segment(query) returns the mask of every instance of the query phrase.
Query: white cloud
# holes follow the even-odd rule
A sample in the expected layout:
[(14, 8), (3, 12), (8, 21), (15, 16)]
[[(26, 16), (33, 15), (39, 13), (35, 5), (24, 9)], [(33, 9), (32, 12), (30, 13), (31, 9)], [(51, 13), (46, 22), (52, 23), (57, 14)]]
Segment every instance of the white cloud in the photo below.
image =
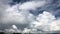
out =
[(23, 33), (27, 33), (31, 32), (31, 29), (25, 28), (24, 27)]
[[(35, 21), (34, 20), (30, 22), (31, 24), (30, 24), (30, 28), (29, 29), (28, 28), (24, 28), (24, 30), (23, 31), (21, 31), (22, 33), (29, 33), (29, 32), (32, 32), (33, 33), (33, 32), (41, 32), (41, 31), (45, 31), (46, 32), (46, 31), (57, 31), (57, 30), (60, 30), (60, 23), (59, 22), (60, 22), (60, 19), (56, 19), (55, 16), (51, 14), (50, 12), (47, 12), (45, 11), (42, 14), (40, 14), (37, 16)], [(14, 25), (12, 26), (13, 28), (12, 29), (8, 29), (6, 31), (8, 31), (9, 30), (10, 33), (11, 31), (15, 32), (15, 29), (18, 30), (17, 27)], [(29, 17), (29, 19), (32, 19), (30, 18), (32, 16), (32, 14), (29, 14), (28, 18)], [(40, 31), (38, 31), (38, 28)], [(32, 18), (33, 19), (34, 17)], [(10, 30), (12, 30), (10, 31)], [(24, 13), (25, 13), (25, 12)], [(26, 14), (25, 14), (26, 15)], [(15, 19), (15, 18), (14, 19)], [(26, 20), (26, 19), (25, 19)], [(9, 22), (9, 21), (8, 21)], [(18, 22), (18, 21), (17, 21)], [(25, 23), (24, 24), (25, 24)]]
[[(34, 18), (36, 17), (28, 11), (31, 10), (29, 9), (33, 10), (44, 5), (45, 5), (45, 1), (28, 1), (30, 2), (26, 2), (22, 4), (13, 5), (12, 7), (8, 7), (5, 11), (3, 17), (1, 18), (1, 22), (6, 23), (12, 22), (10, 23), (14, 22), (15, 24), (16, 22), (19, 23), (24, 23), (24, 24), (28, 22), (31, 22), (35, 20)], [(19, 8), (18, 9), (18, 7), (19, 7)]]
[[(24, 21), (25, 17), (22, 11), (21, 13), (20, 13), (17, 8), (17, 6), (13, 6), (13, 7), (7, 9), (7, 10), (3, 18), (3, 21), (8, 22), (14, 21), (17, 22), (15, 21), (19, 22), (20, 20), (20, 22)], [(19, 12), (19, 13), (18, 14), (18, 12)]]
[[(51, 31), (60, 30), (60, 22), (59, 24), (60, 20), (60, 19), (56, 19), (54, 15), (53, 15), (49, 12), (44, 11), (43, 13), (38, 15), (37, 17), (36, 15), (36, 19), (35, 21), (35, 16), (28, 11), (29, 10), (34, 10), (39, 7), (44, 6), (46, 3), (46, 1), (31, 1), (20, 4), (14, 5), (11, 7), (9, 6), (8, 2), (10, 2), (10, 0), (0, 0), (0, 13), (1, 19), (0, 17), (0, 22), (3, 22), (5, 24), (9, 23), (13, 23), (16, 24), (14, 23), (22, 24), (31, 23), (30, 27), (31, 25), (31, 28), (30, 29), (26, 28), (24, 28), (23, 32), (32, 32), (30, 31), (35, 32), (39, 31), (37, 29), (44, 31)], [(14, 25), (11, 26), (13, 27), (9, 29), (5, 29), (6, 32), (20, 32), (20, 30)], [(7, 2), (6, 3), (6, 1), (7, 1)], [(19, 7), (19, 8), (18, 9), (18, 7)]]
[(54, 31), (58, 30), (59, 32), (60, 28), (60, 19), (56, 19), (58, 20), (54, 20), (50, 25), (52, 25), (50, 27), (52, 31)]
[(18, 6), (21, 8), (18, 9), (27, 10), (35, 10), (37, 8), (42, 6), (46, 4), (46, 1), (28, 1), (30, 2), (26, 2), (20, 5), (22, 6)]
[(9, 29), (5, 29), (5, 32), (8, 33), (15, 33), (13, 32), (17, 33), (20, 33), (22, 31), (18, 29), (16, 25), (12, 25)]
[(26, 28), (23, 28), (25, 29), (21, 32), (24, 33), (37, 33), (37, 29), (32, 28), (34, 29), (32, 29), (28, 28), (30, 29)]
[(14, 29), (17, 29), (17, 26), (16, 25), (12, 25), (13, 30)]
[(18, 7), (18, 5), (14, 5), (14, 6), (8, 8), (5, 12), (3, 17), (2, 18), (2, 22), (5, 23), (3, 22), (7, 23), (11, 22), (12, 24), (13, 22), (16, 23), (16, 22), (19, 23), (24, 24), (28, 22), (30, 22), (34, 20), (34, 15), (30, 13), (28, 12), (30, 11), (25, 10), (21, 10), (19, 11), (17, 7)]
[(24, 28), (24, 30), (18, 29), (16, 25), (13, 25), (9, 28), (4, 30), (6, 31), (3, 32), (8, 33), (37, 33), (37, 29), (33, 28), (34, 29), (28, 28)]
[[(0, 13), (2, 13), (2, 16), (0, 20), (2, 23), (6, 23), (5, 24), (10, 22), (10, 23), (14, 22), (14, 23), (18, 22), (16, 23), (24, 23), (24, 24), (28, 22), (34, 21), (35, 19), (34, 18), (36, 17), (27, 10), (31, 10), (29, 9), (33, 10), (44, 5), (45, 5), (45, 1), (31, 1), (27, 2), (20, 4), (22, 3), (15, 5), (14, 4), (11, 8), (8, 3), (12, 1), (8, 0), (9, 1), (5, 0), (7, 1), (6, 4), (8, 5), (4, 5), (4, 3), (3, 3), (3, 7), (5, 7), (5, 6), (7, 7), (3, 10), (4, 9), (0, 10), (4, 12), (1, 12)], [(3, 0), (1, 1), (3, 2)], [(4, 0), (4, 2), (5, 2), (5, 1)], [(18, 9), (18, 7), (19, 7), (19, 8)], [(6, 10), (6, 8), (7, 8), (7, 9)]]
[(37, 18), (36, 16), (36, 21), (32, 22), (31, 25), (32, 29), (34, 26), (34, 28), (39, 29), (43, 31), (55, 31), (60, 30), (60, 22), (59, 24), (60, 20), (60, 19), (56, 19), (55, 16), (48, 12), (44, 11), (43, 14), (39, 14)]

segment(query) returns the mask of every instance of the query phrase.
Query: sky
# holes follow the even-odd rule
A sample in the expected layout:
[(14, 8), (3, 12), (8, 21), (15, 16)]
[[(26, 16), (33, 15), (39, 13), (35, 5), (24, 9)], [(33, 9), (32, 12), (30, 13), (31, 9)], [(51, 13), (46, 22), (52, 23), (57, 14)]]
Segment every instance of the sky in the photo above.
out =
[(60, 22), (59, 24), (60, 20), (60, 0), (0, 0), (0, 31), (9, 32), (20, 32), (24, 33), (31, 32), (36, 32), (34, 33), (38, 32), (42, 32), (51, 31), (56, 31), (60, 30)]

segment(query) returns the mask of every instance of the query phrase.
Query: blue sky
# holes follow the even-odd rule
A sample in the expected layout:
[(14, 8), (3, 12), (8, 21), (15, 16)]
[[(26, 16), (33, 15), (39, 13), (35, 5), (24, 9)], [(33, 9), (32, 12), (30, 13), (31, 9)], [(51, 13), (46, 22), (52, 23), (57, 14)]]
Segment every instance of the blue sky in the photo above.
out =
[[(21, 31), (21, 32), (30, 32), (31, 30), (32, 32), (38, 32), (39, 31), (42, 30), (42, 31), (50, 31), (50, 30), (53, 31), (53, 30), (60, 30), (60, 26), (58, 26), (58, 24), (60, 25), (59, 22), (60, 22), (60, 0), (0, 0), (0, 30), (3, 31), (7, 32), (8, 30), (10, 33), (11, 31), (15, 32), (15, 30), (14, 29), (16, 29), (17, 30), (17, 32), (20, 32)], [(47, 28), (50, 27), (51, 29), (48, 30)], [(53, 24), (56, 24), (53, 26)], [(44, 24), (44, 23), (46, 23)], [(53, 27), (55, 27), (53, 28)], [(47, 25), (47, 26), (46, 26)], [(50, 25), (50, 26), (49, 25)], [(34, 27), (34, 28), (33, 28)], [(46, 28), (45, 28), (46, 27)], [(58, 27), (58, 28), (57, 28)], [(44, 28), (45, 28), (45, 29)], [(12, 30), (11, 30), (12, 29)], [(10, 31), (11, 30), (11, 31)]]

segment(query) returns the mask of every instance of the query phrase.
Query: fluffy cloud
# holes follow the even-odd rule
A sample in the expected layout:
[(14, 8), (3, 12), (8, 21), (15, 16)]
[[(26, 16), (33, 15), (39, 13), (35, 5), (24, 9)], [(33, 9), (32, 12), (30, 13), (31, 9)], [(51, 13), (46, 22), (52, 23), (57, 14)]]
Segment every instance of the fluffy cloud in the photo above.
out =
[(7, 33), (9, 32), (10, 33), (14, 33), (12, 32), (18, 33), (22, 31), (18, 29), (16, 25), (12, 25), (9, 29), (5, 29), (6, 34)]
[(20, 5), (22, 6), (18, 6), (21, 8), (18, 9), (27, 10), (34, 10), (39, 7), (41, 7), (46, 4), (46, 1), (28, 1), (30, 2), (26, 2)]
[[(18, 7), (17, 9), (18, 5), (14, 5), (14, 6), (8, 8), (5, 12), (2, 18), (2, 22), (5, 23), (3, 22), (7, 23), (11, 22), (12, 24), (13, 22), (17, 23), (15, 22), (20, 23), (26, 23), (34, 20), (34, 15), (30, 13), (28, 12), (30, 11), (25, 10), (21, 10), (19, 11)], [(30, 21), (30, 19), (31, 19), (31, 20)]]
[(28, 28), (24, 28), (24, 30), (18, 29), (16, 25), (13, 25), (7, 29), (4, 30), (5, 33), (36, 33), (37, 31), (38, 30), (33, 28), (33, 29)]
[(32, 22), (31, 25), (32, 29), (34, 26), (34, 28), (44, 31), (56, 31), (60, 30), (60, 23), (59, 25), (60, 19), (56, 19), (55, 16), (48, 12), (44, 11), (43, 14), (39, 14), (37, 18), (36, 17), (36, 21)]
[[(23, 28), (24, 29), (22, 32), (31, 32), (32, 31), (32, 32), (38, 32), (38, 30), (41, 30), (39, 31), (40, 32), (40, 31), (56, 31), (56, 30), (60, 30), (60, 23), (59, 22), (60, 22), (60, 19), (56, 19), (55, 16), (50, 13), (50, 12), (46, 12), (46, 11), (44, 11), (42, 14), (39, 14), (38, 16), (34, 16), (32, 13), (29, 12), (29, 10), (34, 10), (40, 7), (42, 7), (41, 9), (49, 11), (47, 9), (49, 8), (50, 5), (48, 5), (49, 3), (52, 4), (50, 3), (50, 0), (47, 1), (47, 0), (46, 1), (44, 0), (44, 1), (40, 1), (40, 0), (37, 1), (37, 0), (34, 0), (34, 1), (25, 2), (21, 4), (22, 3), (11, 6), (8, 4), (10, 2), (10, 0), (0, 0), (0, 22), (4, 24), (8, 24), (9, 23), (9, 24), (13, 24), (14, 23), (14, 24), (17, 24), (18, 23), (18, 24), (27, 24), (28, 23), (30, 26), (29, 29), (28, 28)], [(15, 25), (12, 25), (12, 28), (9, 29), (7, 29), (5, 31), (9, 31), (9, 32), (20, 32), (20, 30)], [(47, 5), (46, 6), (44, 6), (46, 3), (47, 2)], [(47, 7), (47, 5), (49, 6)], [(51, 9), (49, 9), (50, 11)], [(38, 12), (38, 11), (35, 11)], [(54, 5), (54, 6), (56, 6)], [(37, 18), (35, 19), (35, 18)], [(7, 2), (6, 2), (7, 1)], [(49, 1), (49, 2), (48, 1)], [(42, 6), (43, 6), (43, 7)], [(53, 6), (52, 6), (53, 7)], [(52, 9), (53, 10), (53, 9)], [(31, 24), (30, 24), (31, 23)], [(9, 26), (9, 25), (8, 25)], [(28, 25), (27, 26), (28, 26)], [(1, 26), (2, 27), (2, 26)]]
[(35, 21), (31, 22), (29, 30), (28, 28), (26, 28), (22, 31), (26, 33), (27, 32), (35, 33), (34, 32), (36, 33), (39, 32), (44, 32), (55, 31), (59, 31), (60, 29), (60, 22), (59, 24), (60, 20), (60, 19), (56, 19), (56, 17), (52, 14), (49, 12), (45, 11), (41, 14), (40, 14), (37, 16)]
[[(38, 4), (40, 4), (39, 7), (42, 6), (42, 4), (40, 4), (40, 1), (37, 1), (37, 3), (35, 4), (36, 1), (29, 1), (29, 2), (26, 2), (21, 4), (16, 4), (16, 5), (11, 6), (8, 3), (11, 2), (10, 0), (0, 0), (1, 2), (0, 4), (1, 4), (0, 6), (1, 6), (1, 10), (0, 10), (0, 23), (7, 25), (6, 24), (9, 24), (12, 25), (14, 23), (14, 24), (26, 24), (27, 23), (29, 24), (31, 22), (35, 20), (35, 16), (29, 12), (29, 9), (32, 9), (33, 10), (33, 9), (36, 9), (38, 7)], [(44, 5), (45, 1), (41, 1), (41, 3), (43, 3)], [(28, 5), (31, 4), (31, 6)], [(1, 26), (2, 29), (3, 27)], [(32, 6), (32, 8), (30, 8)], [(35, 5), (35, 8), (34, 8)], [(18, 7), (20, 7), (18, 8)], [(27, 6), (27, 7), (26, 6)], [(24, 7), (25, 7), (25, 8)], [(25, 9), (26, 8), (26, 9)], [(29, 9), (28, 8), (29, 8)], [(33, 9), (32, 9), (33, 8)], [(9, 26), (9, 25), (8, 25)]]
[(31, 32), (31, 29), (25, 28), (24, 27), (23, 33), (27, 33)]
[[(59, 24), (60, 20), (60, 19), (56, 19), (55, 16), (50, 13), (51, 12), (44, 11), (43, 13), (38, 15), (36, 18), (36, 20), (31, 22), (30, 25), (29, 29), (27, 26), (27, 28), (23, 28), (25, 29), (20, 32), (25, 33), (30, 33), (28, 32), (33, 33), (35, 32), (36, 33), (41, 32), (52, 31), (56, 31), (60, 30), (60, 22)], [(14, 28), (15, 29), (18, 30), (16, 26), (14, 25), (12, 25), (12, 29), (11, 30), (15, 32)], [(6, 30), (9, 31), (10, 31), (10, 29)], [(20, 30), (19, 29), (19, 31), (20, 31)], [(17, 32), (18, 32), (18, 31), (17, 30)]]
[(60, 19), (56, 19), (58, 20), (54, 20), (50, 25), (52, 25), (50, 27), (52, 31), (57, 31), (58, 30), (59, 32), (60, 28)]
[(20, 4), (13, 5), (12, 7), (8, 7), (5, 11), (2, 18), (1, 17), (1, 22), (6, 23), (10, 23), (8, 22), (13, 23), (17, 23), (15, 22), (19, 23), (23, 23), (23, 24), (34, 21), (35, 20), (35, 16), (29, 12), (30, 9), (33, 10), (44, 5), (45, 5), (45, 1), (31, 1), (27, 2)]

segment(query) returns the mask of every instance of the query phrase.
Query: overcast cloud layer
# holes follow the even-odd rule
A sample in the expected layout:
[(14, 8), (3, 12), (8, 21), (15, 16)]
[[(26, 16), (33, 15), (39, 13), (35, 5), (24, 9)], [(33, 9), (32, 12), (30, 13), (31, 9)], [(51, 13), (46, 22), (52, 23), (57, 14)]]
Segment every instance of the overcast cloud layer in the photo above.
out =
[[(59, 1), (60, 1), (60, 0), (57, 1), (55, 0), (56, 1), (52, 0), (32, 0), (21, 3), (21, 1), (18, 5), (16, 2), (16, 4), (11, 6), (11, 4), (8, 4), (14, 1), (10, 0), (0, 0), (0, 22), (1, 26), (0, 24), (0, 30), (2, 30), (6, 32), (23, 32), (23, 33), (27, 32), (25, 33), (30, 32), (39, 32), (52, 31), (56, 31), (60, 30), (60, 22), (59, 24), (60, 20), (59, 14), (60, 10), (59, 11), (60, 7), (59, 9), (60, 3)], [(56, 16), (57, 16), (57, 17), (56, 18)], [(58, 17), (59, 17), (59, 18), (58, 19)], [(17, 26), (16, 27), (16, 25), (17, 25)], [(6, 28), (6, 26), (7, 26), (7, 27)], [(22, 26), (23, 26), (23, 27), (22, 28)], [(34, 28), (33, 29), (33, 27), (34, 27)]]

